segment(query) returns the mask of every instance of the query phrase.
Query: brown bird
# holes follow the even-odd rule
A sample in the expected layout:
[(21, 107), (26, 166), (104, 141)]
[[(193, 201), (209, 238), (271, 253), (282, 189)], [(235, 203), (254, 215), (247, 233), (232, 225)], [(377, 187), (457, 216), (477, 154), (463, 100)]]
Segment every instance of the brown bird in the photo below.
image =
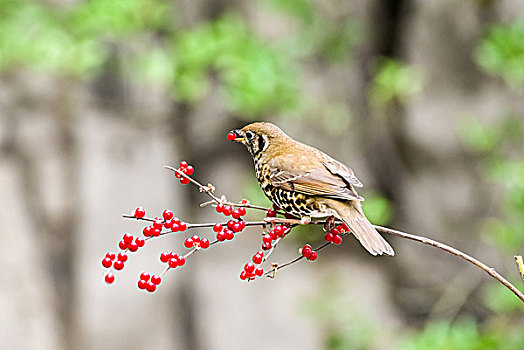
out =
[(321, 151), (292, 139), (276, 126), (266, 122), (259, 122), (250, 124), (239, 130), (230, 131), (229, 139), (244, 144), (253, 157), (257, 179), (266, 196), (281, 209), (293, 215), (301, 218), (301, 222), (306, 223), (312, 218), (324, 218), (332, 216), (344, 222), (359, 241), (372, 255), (394, 255), (394, 250), (376, 230), (363, 213), (360, 202), (364, 200), (356, 191), (354, 187), (362, 187), (362, 183), (358, 180), (351, 169)]

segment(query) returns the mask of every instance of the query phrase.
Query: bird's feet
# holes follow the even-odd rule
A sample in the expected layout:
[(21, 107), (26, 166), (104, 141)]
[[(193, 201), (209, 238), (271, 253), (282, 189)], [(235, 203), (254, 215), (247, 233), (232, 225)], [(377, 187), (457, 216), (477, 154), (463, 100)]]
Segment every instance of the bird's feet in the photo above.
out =
[(329, 232), (334, 229), (336, 225), (335, 224), (335, 218), (334, 216), (330, 216), (326, 218), (326, 221), (324, 225), (324, 230), (325, 232)]

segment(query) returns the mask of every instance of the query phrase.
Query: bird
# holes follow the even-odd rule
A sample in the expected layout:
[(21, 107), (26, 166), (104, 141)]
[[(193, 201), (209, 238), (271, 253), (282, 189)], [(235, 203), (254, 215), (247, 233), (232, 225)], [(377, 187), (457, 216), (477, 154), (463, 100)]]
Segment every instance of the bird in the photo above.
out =
[(229, 132), (228, 140), (243, 144), (247, 149), (253, 158), (256, 177), (261, 188), (267, 197), (278, 207), (288, 213), (301, 219), (301, 223), (309, 223), (312, 218), (329, 218), (333, 217), (345, 223), (353, 234), (367, 251), (374, 256), (381, 255), (394, 256), (394, 251), (390, 244), (380, 235), (364, 214), (361, 203), (364, 199), (354, 188), (363, 186), (350, 168), (321, 151), (315, 148), (295, 140), (290, 137), (274, 124), (267, 122), (254, 122), (243, 127)]

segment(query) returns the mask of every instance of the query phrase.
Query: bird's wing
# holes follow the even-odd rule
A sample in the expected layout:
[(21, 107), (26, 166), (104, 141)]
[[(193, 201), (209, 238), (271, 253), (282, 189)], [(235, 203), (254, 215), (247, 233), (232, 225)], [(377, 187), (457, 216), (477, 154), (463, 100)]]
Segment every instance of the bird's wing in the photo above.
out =
[(363, 185), (354, 174), (352, 170), (343, 164), (333, 159), (331, 159), (322, 163), (332, 174), (340, 176), (343, 180), (352, 185), (358, 187), (363, 187)]
[(289, 191), (293, 191), (314, 196), (319, 196), (336, 199), (349, 200), (363, 200), (363, 198), (357, 194), (352, 185), (347, 183), (343, 178), (330, 171), (324, 166), (308, 170), (304, 170), (295, 163), (283, 162), (277, 162), (270, 168), (274, 169), (269, 176), (270, 183), (275, 187), (281, 188)]

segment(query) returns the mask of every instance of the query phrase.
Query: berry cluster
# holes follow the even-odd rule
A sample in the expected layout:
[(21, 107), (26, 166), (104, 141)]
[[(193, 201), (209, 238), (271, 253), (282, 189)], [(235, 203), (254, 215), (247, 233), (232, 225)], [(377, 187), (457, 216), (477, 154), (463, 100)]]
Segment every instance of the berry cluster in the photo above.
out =
[[(181, 161), (178, 169), (174, 173), (176, 178), (180, 179), (180, 183), (184, 185), (189, 184), (190, 181), (188, 177), (189, 176), (191, 176), (194, 172), (194, 168), (185, 161)], [(185, 174), (186, 176), (181, 175), (181, 173)]]
[(149, 292), (154, 292), (159, 284), (161, 283), (161, 277), (158, 275), (151, 275), (148, 273), (144, 272), (140, 274), (140, 279), (138, 282), (138, 288), (142, 290), (145, 290)]
[(276, 226), (262, 237), (262, 248), (263, 250), (267, 250), (271, 249), (273, 245), (273, 241), (277, 240), (279, 238), (283, 238), (290, 230), (290, 226), (286, 224), (282, 224)]
[[(127, 251), (135, 252), (141, 247), (145, 246), (145, 239), (139, 237), (135, 237), (130, 234), (125, 233), (122, 238), (118, 245), (122, 252), (118, 253), (118, 255), (112, 252), (108, 252), (102, 260), (102, 266), (105, 268), (113, 268), (118, 271), (122, 270), (125, 266), (125, 262), (128, 260)], [(114, 282), (114, 276), (111, 271), (106, 274), (105, 281), (109, 284)]]
[(246, 263), (243, 270), (240, 274), (240, 279), (243, 280), (250, 280), (255, 278), (255, 276), (258, 277), (262, 276), (264, 272), (262, 267), (260, 266), (255, 266), (255, 264), (251, 262), (247, 262), (249, 263)]
[(209, 248), (210, 244), (210, 241), (206, 238), (200, 238), (197, 234), (193, 236), (188, 238), (184, 241), (184, 246), (189, 249), (192, 248), (200, 248), (205, 249)]
[[(242, 216), (246, 215), (246, 208), (244, 207), (238, 207), (237, 209), (233, 209), (233, 207), (232, 207), (221, 203), (216, 206), (216, 212), (224, 214), (226, 216), (231, 216), (236, 219), (240, 219)], [(245, 203), (240, 202), (244, 205)], [(244, 201), (246, 200), (241, 200)]]
[[(187, 223), (181, 222), (179, 218), (174, 218), (173, 212), (169, 210), (165, 210), (162, 217), (155, 217), (153, 224), (148, 226), (144, 227), (143, 232), (144, 237), (157, 237), (161, 235), (163, 227), (173, 232), (182, 232), (187, 230)], [(139, 208), (135, 211), (135, 218), (141, 218), (136, 216), (136, 212)]]
[(342, 234), (349, 231), (349, 230), (348, 226), (344, 223), (341, 225), (339, 225), (334, 228), (325, 235), (325, 240), (336, 245), (340, 245), (342, 242), (342, 238), (341, 234)]
[[(226, 201), (225, 197), (219, 198), (213, 194), (215, 189), (211, 184), (204, 186), (190, 177), (194, 172), (194, 168), (185, 161), (181, 161), (178, 169), (168, 167), (183, 184), (191, 183), (210, 196), (216, 204), (216, 212), (230, 218), (227, 222), (216, 222), (201, 224), (188, 224), (175, 217), (174, 213), (167, 209), (163, 211), (161, 216), (153, 217), (146, 217), (146, 211), (141, 207), (136, 208), (131, 215), (123, 215), (125, 217), (147, 222), (146, 226), (142, 229), (142, 236), (134, 236), (128, 233), (124, 234), (118, 244), (121, 251), (117, 254), (109, 251), (102, 260), (102, 266), (109, 270), (105, 275), (105, 283), (112, 284), (115, 280), (114, 271), (119, 271), (123, 269), (128, 258), (127, 252), (136, 252), (139, 248), (144, 246), (147, 240), (168, 234), (196, 228), (212, 228), (216, 240), (211, 241), (207, 238), (196, 235), (185, 238), (183, 242), (184, 247), (191, 250), (184, 255), (179, 255), (174, 252), (164, 252), (160, 254), (160, 262), (167, 265), (162, 273), (158, 274), (141, 273), (138, 282), (138, 288), (150, 292), (155, 292), (162, 281), (162, 276), (169, 270), (184, 266), (187, 258), (195, 252), (205, 250), (216, 243), (234, 239), (236, 234), (241, 232), (249, 225), (267, 227), (268, 221), (257, 221), (246, 223), (243, 218), (247, 213), (246, 208), (253, 208), (263, 210), (268, 218), (276, 218), (278, 214), (282, 214), (289, 219), (294, 217), (282, 211), (275, 205), (270, 209), (250, 205), (248, 199), (243, 199), (238, 203), (231, 203)], [(273, 251), (280, 239), (286, 236), (292, 228), (289, 223), (275, 225), (269, 232), (264, 232), (262, 239), (262, 249), (254, 254), (250, 262), (246, 263), (240, 274), (240, 280), (251, 280), (264, 275), (264, 270), (262, 265)], [(326, 234), (326, 239), (338, 245), (342, 240), (340, 234), (347, 230), (347, 226), (340, 225)], [(306, 245), (300, 250), (303, 256), (312, 261), (317, 260), (317, 254), (310, 245)]]
[(163, 263), (167, 263), (169, 267), (174, 269), (175, 268), (183, 266), (185, 264), (186, 260), (185, 256), (180, 256), (173, 252), (167, 253), (163, 252), (165, 253), (161, 253), (160, 257), (160, 261)]
[(314, 251), (311, 245), (307, 244), (301, 248), (301, 254), (307, 259), (311, 261), (315, 261), (317, 258), (318, 257), (317, 252)]

